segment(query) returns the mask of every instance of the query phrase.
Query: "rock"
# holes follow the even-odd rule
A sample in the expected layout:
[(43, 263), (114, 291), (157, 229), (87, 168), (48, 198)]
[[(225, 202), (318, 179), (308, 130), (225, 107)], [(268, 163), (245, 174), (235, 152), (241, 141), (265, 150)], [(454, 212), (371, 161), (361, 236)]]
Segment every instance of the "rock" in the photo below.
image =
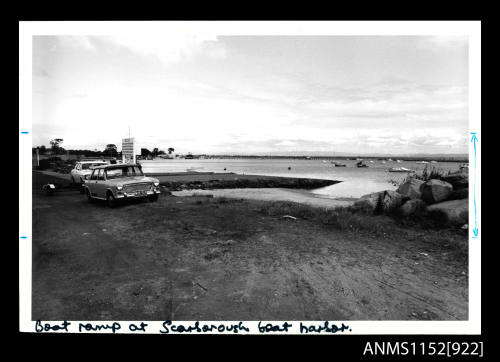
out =
[(353, 206), (355, 210), (358, 210), (371, 213), (378, 211), (389, 211), (399, 207), (402, 203), (403, 199), (402, 195), (395, 191), (389, 190), (368, 194), (361, 197), (361, 198), (354, 202)]
[(422, 190), (421, 199), (425, 201), (428, 204), (432, 204), (440, 202), (445, 200), (449, 197), (453, 190), (453, 186), (447, 182), (435, 179), (433, 179), (428, 181), (422, 186)]
[(395, 209), (402, 205), (403, 197), (400, 193), (391, 190), (387, 190), (382, 193), (380, 200), (380, 203), (381, 211), (387, 212)]
[(403, 215), (407, 217), (412, 216), (412, 215), (424, 212), (426, 208), (426, 203), (420, 199), (412, 199), (404, 203), (400, 208), (400, 209)]
[(413, 178), (410, 179), (406, 181), (398, 187), (397, 192), (404, 196), (405, 197), (407, 197), (411, 199), (419, 199), (421, 196), (422, 186), (425, 182), (424, 181)]
[(468, 198), (469, 194), (469, 189), (467, 188), (463, 188), (456, 190), (454, 189), (453, 191), (448, 198), (448, 200), (458, 200)]
[(378, 207), (380, 200), (380, 196), (381, 196), (379, 192), (375, 192), (377, 193), (366, 194), (368, 195), (363, 195), (361, 198), (354, 202), (353, 207), (355, 210), (367, 212), (372, 213), (376, 211)]
[(453, 186), (454, 189), (459, 189), (468, 188), (468, 172), (461, 171), (457, 171), (457, 172), (450, 173), (449, 175), (445, 176), (442, 177), (442, 180), (449, 183)]
[(468, 197), (467, 199), (455, 200), (440, 202), (427, 207), (427, 211), (433, 213), (440, 213), (446, 216), (447, 221), (452, 224), (458, 226), (468, 224), (468, 206), (469, 202)]

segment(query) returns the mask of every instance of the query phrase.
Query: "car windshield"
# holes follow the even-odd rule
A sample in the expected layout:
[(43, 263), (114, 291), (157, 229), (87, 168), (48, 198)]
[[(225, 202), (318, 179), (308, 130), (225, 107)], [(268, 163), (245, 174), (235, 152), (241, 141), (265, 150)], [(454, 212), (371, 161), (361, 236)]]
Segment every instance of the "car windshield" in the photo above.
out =
[(107, 179), (113, 179), (126, 177), (139, 176), (144, 176), (143, 172), (142, 171), (139, 167), (135, 166), (127, 166), (129, 167), (110, 168), (106, 170), (106, 175)]
[(97, 166), (105, 165), (107, 163), (86, 163), (82, 164), (82, 169), (84, 170), (91, 169)]

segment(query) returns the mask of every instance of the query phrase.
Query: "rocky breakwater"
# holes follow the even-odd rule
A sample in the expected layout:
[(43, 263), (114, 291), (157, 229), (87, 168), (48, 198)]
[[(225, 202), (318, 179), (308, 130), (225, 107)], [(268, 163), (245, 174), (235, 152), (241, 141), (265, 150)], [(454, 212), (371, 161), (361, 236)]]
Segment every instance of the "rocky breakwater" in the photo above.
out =
[(263, 176), (262, 177), (256, 176), (249, 177), (241, 176), (236, 177), (204, 180), (182, 181), (169, 181), (167, 180), (161, 181), (161, 185), (171, 191), (178, 191), (194, 189), (206, 190), (215, 189), (244, 188), (281, 188), (304, 189), (314, 189), (328, 186), (341, 182), (339, 181), (320, 179), (298, 178)]
[(419, 215), (427, 214), (431, 216), (435, 216), (441, 220), (446, 224), (461, 226), (468, 224), (468, 172), (459, 171), (442, 177), (439, 179), (432, 179), (425, 182), (414, 178), (407, 180), (399, 186), (397, 191), (387, 190), (362, 196), (361, 198), (354, 203), (353, 207), (358, 210), (371, 213), (387, 213), (396, 211), (406, 218), (410, 218)]

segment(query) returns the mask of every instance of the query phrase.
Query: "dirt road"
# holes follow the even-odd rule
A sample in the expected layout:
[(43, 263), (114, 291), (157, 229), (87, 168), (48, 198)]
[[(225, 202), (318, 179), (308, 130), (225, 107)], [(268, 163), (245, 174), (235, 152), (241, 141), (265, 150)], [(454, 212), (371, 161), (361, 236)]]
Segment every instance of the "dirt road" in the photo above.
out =
[(468, 318), (468, 295), (467, 259), (456, 255), (454, 244), (467, 237), (451, 230), (435, 231), (402, 228), (386, 217), (379, 220), (388, 226), (383, 233), (373, 234), (337, 230), (314, 221), (284, 219), (262, 213), (263, 202), (216, 199), (204, 197), (161, 197), (157, 203), (142, 202), (109, 209), (102, 204), (89, 204), (84, 196), (74, 191), (61, 192), (52, 197), (43, 195), (37, 188), (48, 177), (39, 175), (34, 180), (33, 205), (33, 298), (32, 319), (52, 320), (372, 320), (464, 320)]

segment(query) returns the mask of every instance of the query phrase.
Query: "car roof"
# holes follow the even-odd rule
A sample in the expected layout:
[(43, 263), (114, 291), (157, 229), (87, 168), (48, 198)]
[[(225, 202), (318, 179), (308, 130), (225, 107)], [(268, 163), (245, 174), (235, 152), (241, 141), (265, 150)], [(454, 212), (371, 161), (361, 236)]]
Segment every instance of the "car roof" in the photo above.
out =
[(141, 167), (140, 165), (136, 164), (107, 164), (105, 165), (100, 166), (93, 168), (96, 169), (102, 169), (115, 168), (119, 168), (133, 166)]
[(107, 164), (107, 162), (106, 161), (96, 160), (94, 161), (78, 161), (78, 163), (82, 164), (86, 164), (91, 163), (89, 164), (98, 163)]

